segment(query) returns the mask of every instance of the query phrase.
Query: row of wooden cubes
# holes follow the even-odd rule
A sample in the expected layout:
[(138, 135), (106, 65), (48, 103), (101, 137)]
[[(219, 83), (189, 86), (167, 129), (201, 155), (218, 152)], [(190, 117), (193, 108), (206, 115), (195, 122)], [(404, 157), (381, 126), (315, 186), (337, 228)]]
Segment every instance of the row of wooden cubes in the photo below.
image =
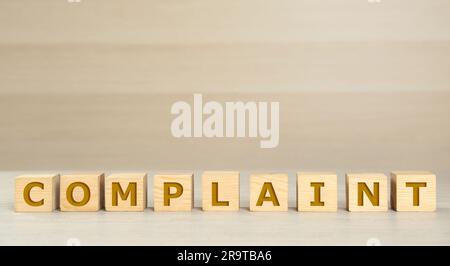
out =
[[(58, 208), (62, 211), (98, 211), (104, 206), (107, 211), (143, 211), (147, 206), (147, 173), (112, 174), (106, 177), (101, 173), (95, 174), (39, 175), (24, 175), (16, 177), (15, 208), (17, 212), (49, 212)], [(429, 172), (403, 172), (391, 172), (391, 205), (395, 211), (436, 211), (436, 176)], [(298, 172), (297, 177), (297, 211), (314, 211), (321, 212), (338, 211), (338, 192), (337, 177), (336, 173), (310, 172)], [(348, 211), (388, 211), (388, 177), (380, 173), (347, 173), (346, 178), (346, 202)], [(159, 173), (153, 179), (154, 211), (190, 211), (193, 207), (194, 191), (193, 187), (194, 177), (193, 173)], [(208, 172), (202, 174), (202, 207), (204, 211), (238, 211), (240, 206), (240, 172), (222, 171)], [(250, 174), (250, 211), (288, 211), (288, 174)]]

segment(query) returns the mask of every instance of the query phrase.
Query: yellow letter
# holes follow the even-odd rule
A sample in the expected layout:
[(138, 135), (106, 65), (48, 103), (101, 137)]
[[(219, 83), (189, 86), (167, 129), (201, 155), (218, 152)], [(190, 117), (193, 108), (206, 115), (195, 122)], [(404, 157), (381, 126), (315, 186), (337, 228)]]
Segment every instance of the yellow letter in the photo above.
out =
[(310, 202), (311, 206), (324, 206), (324, 202), (321, 201), (321, 187), (324, 187), (324, 182), (312, 182), (311, 185), (311, 187), (314, 187), (314, 201), (312, 201)]
[[(177, 198), (181, 196), (183, 192), (183, 188), (181, 184), (172, 182), (166, 182), (168, 183), (164, 183), (164, 206), (170, 206), (170, 199), (173, 198)], [(177, 190), (176, 191), (175, 193), (170, 193), (170, 188), (173, 187)]]
[[(84, 183), (80, 182), (75, 182), (71, 184), (70, 184), (67, 190), (66, 195), (68, 201), (71, 205), (80, 207), (85, 205), (89, 202), (90, 198), (90, 190), (88, 186)], [(76, 187), (79, 187), (83, 189), (83, 199), (80, 201), (76, 201), (73, 196), (73, 192)]]
[(420, 187), (425, 187), (428, 185), (424, 182), (419, 182), (415, 183), (411, 182), (407, 182), (406, 185), (406, 187), (412, 187), (413, 189), (413, 206), (419, 206), (420, 201), (419, 200), (419, 193)]
[[(275, 192), (273, 186), (271, 182), (265, 182), (263, 185), (262, 189), (257, 202), (256, 205), (258, 206), (262, 206), (264, 201), (272, 201), (273, 205), (276, 206), (280, 206), (280, 205)], [(269, 192), (269, 196), (267, 198), (266, 196), (267, 192)]]
[(358, 184), (358, 206), (363, 206), (363, 192), (366, 194), (373, 206), (379, 206), (379, 183), (377, 182), (374, 183), (374, 190), (375, 190), (373, 194), (372, 193), (368, 187), (366, 183), (360, 182)]
[(33, 201), (31, 198), (30, 193), (32, 189), (32, 188), (37, 187), (41, 189), (44, 189), (44, 184), (39, 182), (32, 182), (28, 184), (27, 184), (24, 189), (23, 196), (26, 203), (31, 206), (36, 207), (42, 206), (44, 203), (44, 199), (42, 199), (39, 201)]
[(137, 183), (135, 182), (130, 182), (128, 186), (127, 187), (126, 192), (124, 193), (121, 186), (119, 182), (113, 182), (112, 185), (112, 206), (118, 206), (118, 196), (119, 194), (122, 200), (127, 200), (131, 193), (130, 205), (133, 206), (137, 206)]
[(218, 184), (217, 182), (213, 182), (212, 185), (212, 205), (215, 206), (229, 206), (229, 201), (219, 201), (218, 198)]

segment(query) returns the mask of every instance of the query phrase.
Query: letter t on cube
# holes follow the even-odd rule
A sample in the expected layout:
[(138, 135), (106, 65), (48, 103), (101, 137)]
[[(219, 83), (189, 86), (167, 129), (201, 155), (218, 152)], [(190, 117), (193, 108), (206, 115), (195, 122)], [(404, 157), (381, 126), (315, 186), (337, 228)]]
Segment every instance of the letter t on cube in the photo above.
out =
[(392, 208), (397, 211), (414, 211), (431, 212), (436, 210), (436, 176), (429, 172), (396, 171), (396, 172), (391, 173), (391, 198)]

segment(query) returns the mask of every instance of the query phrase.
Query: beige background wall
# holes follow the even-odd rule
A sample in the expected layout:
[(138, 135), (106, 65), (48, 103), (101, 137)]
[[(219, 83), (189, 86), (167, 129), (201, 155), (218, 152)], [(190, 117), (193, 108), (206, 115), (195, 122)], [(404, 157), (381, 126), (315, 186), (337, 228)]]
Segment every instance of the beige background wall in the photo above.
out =
[(450, 34), (448, 30), (450, 4), (448, 0), (380, 0), (380, 3), (371, 3), (367, 0), (233, 0), (229, 1), (217, 0), (81, 0), (81, 3), (69, 3), (65, 0), (0, 0), (2, 22), (0, 26), (2, 32), (1, 41), (8, 43), (78, 43), (89, 42), (112, 43), (175, 43), (182, 44), (252, 42), (338, 41), (407, 40), (420, 41), (429, 40), (450, 40)]
[[(157, 1), (83, 0), (79, 4), (60, 0), (0, 0), (0, 155), (0, 170), (99, 169), (236, 169), (259, 170), (265, 169), (356, 170), (426, 169), (441, 173), (450, 172), (450, 22), (450, 0), (383, 0), (379, 3), (357, 0), (262, 1), (174, 0)], [(262, 151), (256, 139), (173, 139), (170, 134), (170, 105), (177, 100), (192, 100), (193, 92), (203, 92), (206, 100), (252, 100), (281, 101), (280, 147)]]

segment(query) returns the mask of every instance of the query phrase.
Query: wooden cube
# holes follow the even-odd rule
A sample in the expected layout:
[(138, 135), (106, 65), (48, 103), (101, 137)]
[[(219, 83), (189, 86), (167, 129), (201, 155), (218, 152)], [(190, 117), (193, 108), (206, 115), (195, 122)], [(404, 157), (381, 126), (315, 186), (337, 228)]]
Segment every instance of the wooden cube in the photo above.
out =
[(239, 172), (221, 171), (208, 171), (203, 173), (202, 178), (202, 207), (204, 211), (239, 211), (239, 199), (240, 201), (239, 192)]
[(324, 172), (297, 172), (297, 207), (298, 211), (327, 212), (332, 212), (337, 211), (337, 177), (336, 173)]
[(104, 195), (103, 195), (104, 173), (89, 173), (87, 174), (70, 174), (61, 176), (60, 194), (61, 200), (61, 211), (70, 212), (93, 212), (98, 211), (102, 208)]
[(288, 176), (285, 174), (252, 174), (250, 177), (250, 211), (288, 211)]
[(55, 174), (43, 174), (41, 175), (22, 175), (15, 178), (15, 208), (16, 212), (51, 212), (59, 206), (59, 175)]
[(109, 175), (105, 180), (105, 207), (106, 211), (143, 211), (147, 206), (147, 173), (123, 173), (121, 174), (117, 174)]
[(154, 184), (154, 211), (191, 211), (193, 207), (194, 203), (193, 189), (193, 173), (160, 173), (155, 175), (153, 180)]
[(381, 173), (348, 173), (346, 176), (346, 185), (347, 207), (348, 210), (354, 212), (364, 212), (383, 211), (387, 211), (388, 207), (387, 188), (387, 176)]
[(429, 172), (397, 171), (391, 173), (391, 200), (392, 208), (397, 211), (410, 211), (431, 212), (436, 210), (436, 176)]

